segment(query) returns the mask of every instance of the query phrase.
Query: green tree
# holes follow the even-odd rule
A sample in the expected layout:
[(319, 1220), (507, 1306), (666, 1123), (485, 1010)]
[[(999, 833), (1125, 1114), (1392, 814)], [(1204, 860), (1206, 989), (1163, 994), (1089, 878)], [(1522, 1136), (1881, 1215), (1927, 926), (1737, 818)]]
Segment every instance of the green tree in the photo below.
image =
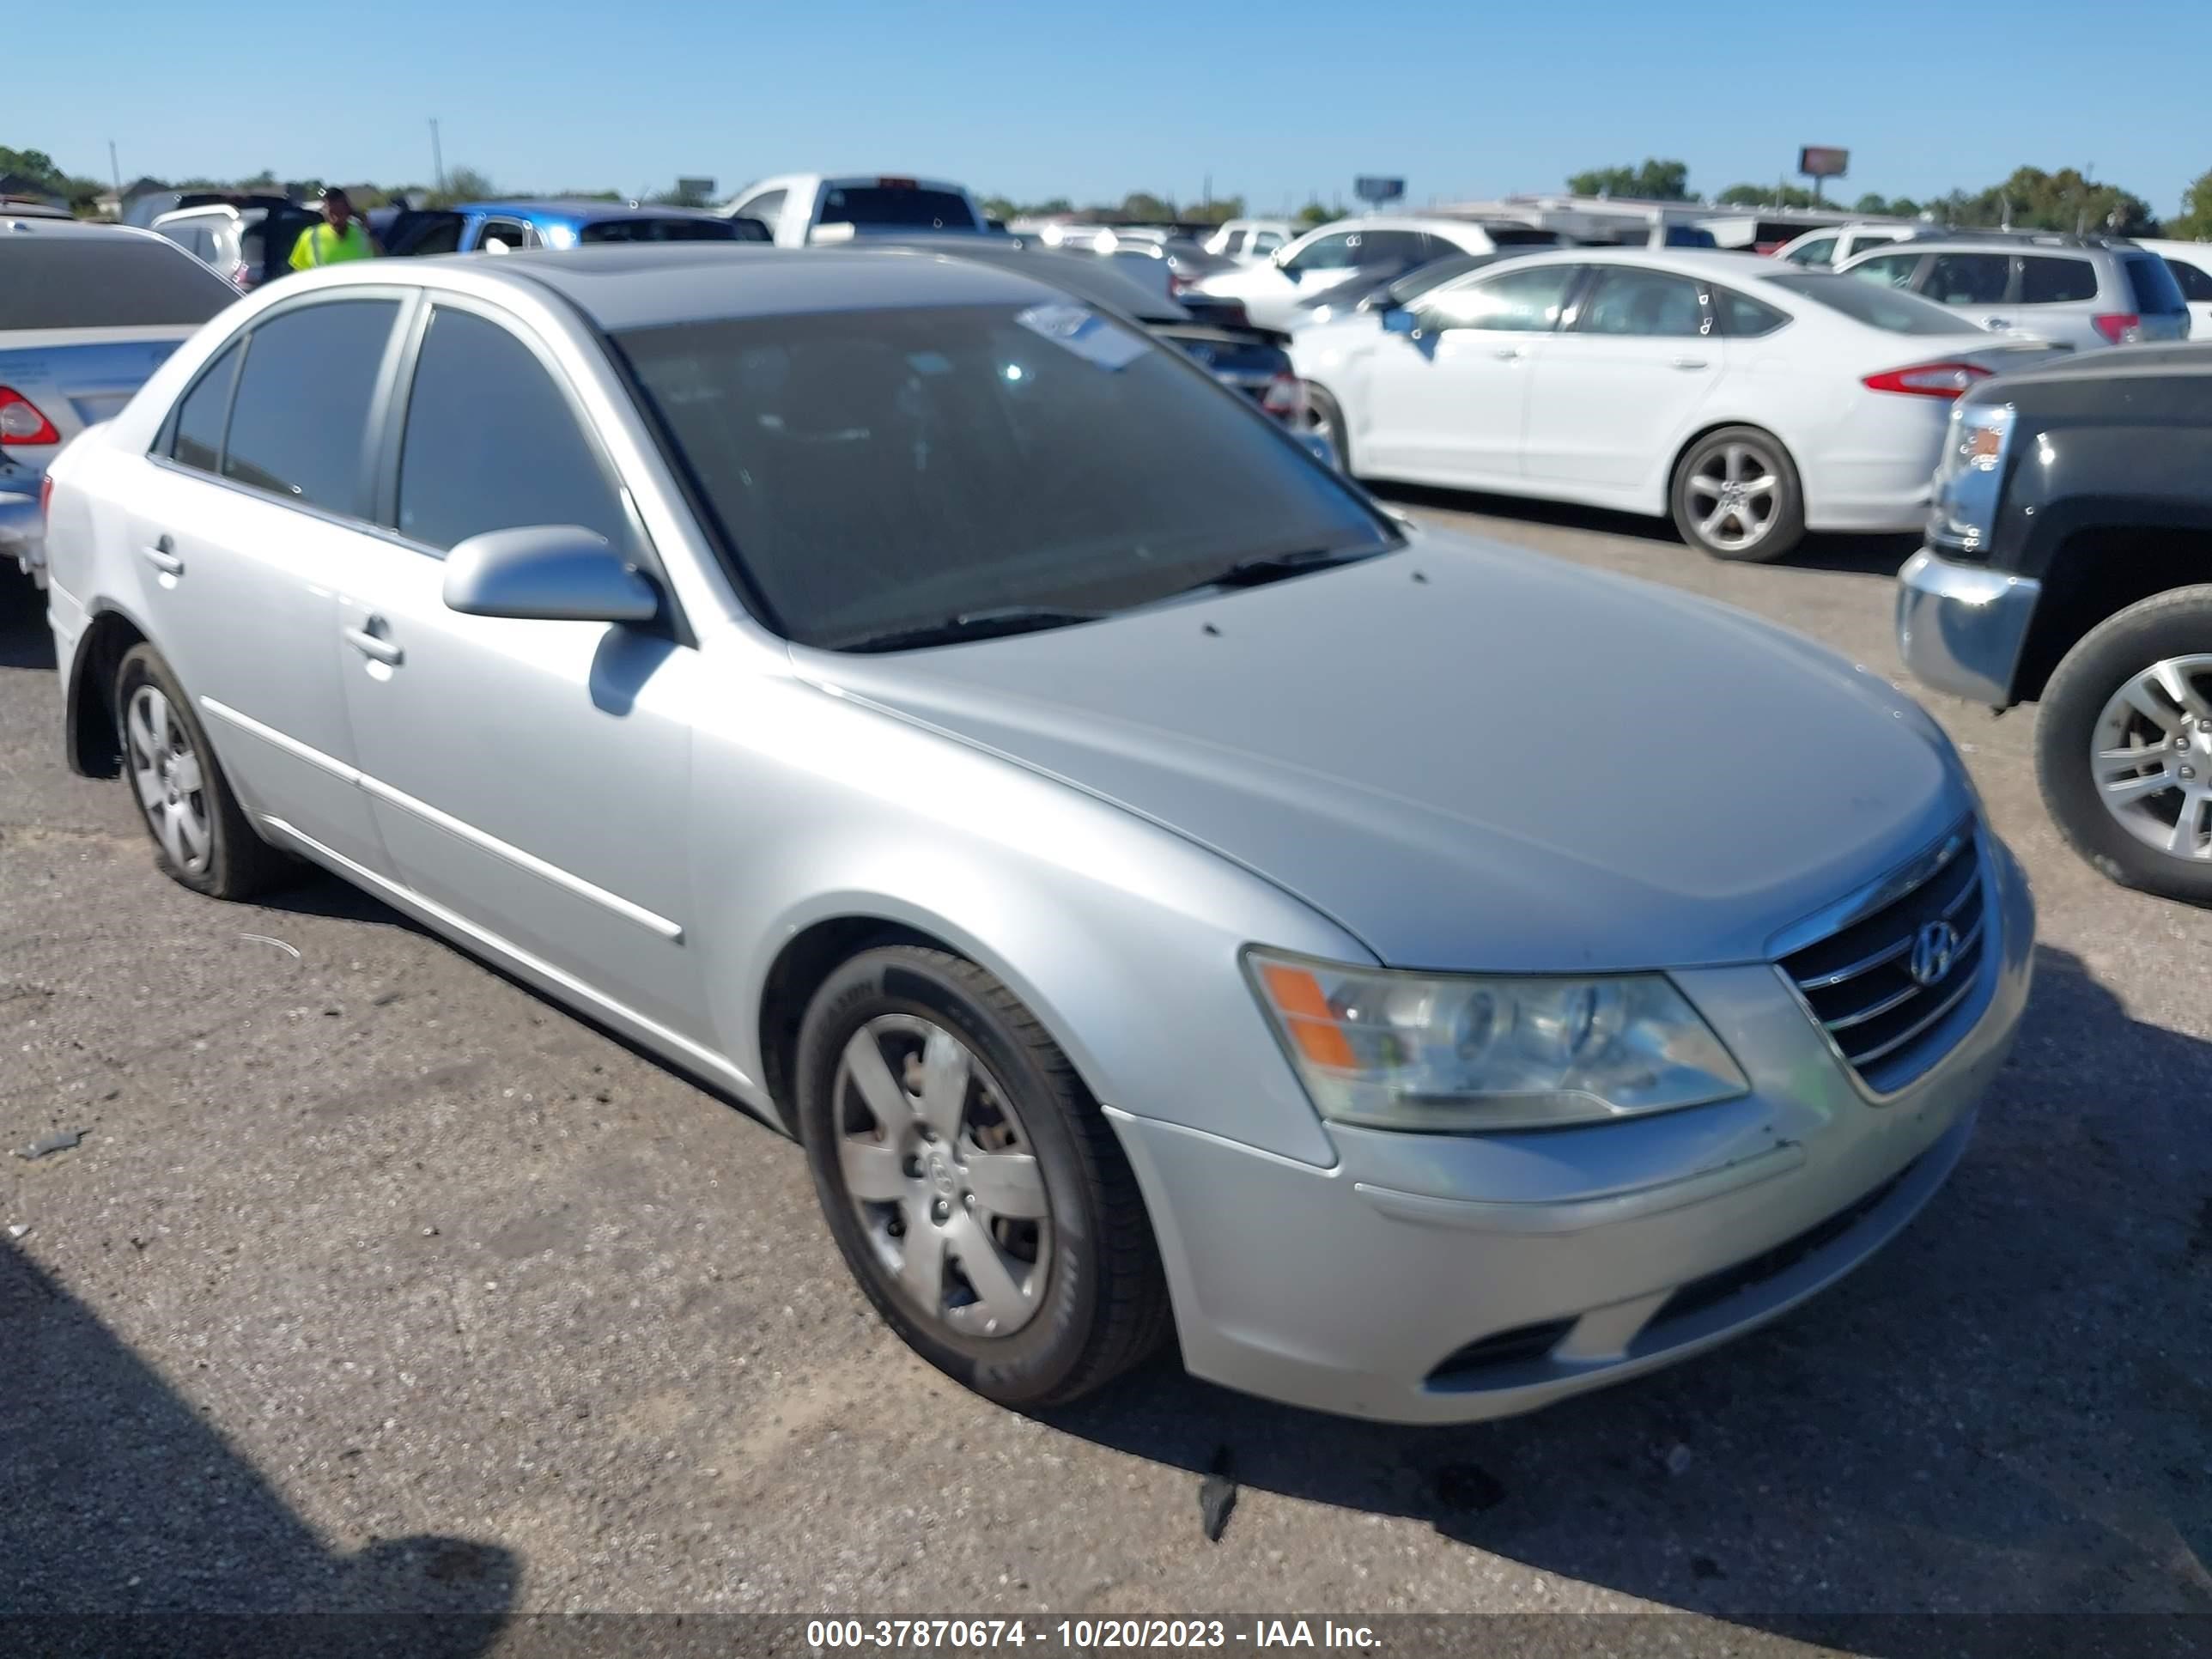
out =
[(1771, 185), (1741, 183), (1727, 187), (1715, 198), (1717, 203), (1730, 206), (1811, 208), (1823, 204), (1811, 190), (1778, 182)]
[(459, 166), (447, 170), (443, 186), (428, 193), (424, 204), (434, 207), (449, 207), (456, 204), (488, 199), (496, 195), (496, 188), (488, 176), (472, 167)]
[(1170, 202), (1146, 191), (1133, 191), (1125, 197), (1118, 210), (1120, 214), (1133, 221), (1172, 222), (1176, 216), (1176, 209)]
[(2194, 240), (2212, 240), (2212, 172), (2207, 172), (2197, 178), (2184, 194), (2181, 214), (2166, 226), (2167, 234), (2178, 239)]
[(64, 175), (47, 153), (34, 149), (18, 150), (0, 145), (0, 173), (20, 173), (37, 181), (42, 188), (59, 193), (64, 182)]
[(1868, 192), (1862, 195), (1853, 205), (1853, 211), (1863, 216), (1882, 216), (1889, 215), (1893, 210), (1887, 200), (1877, 192)]
[(1218, 224), (1244, 216), (1244, 199), (1241, 197), (1218, 198), (1210, 203), (1188, 205), (1184, 210), (1184, 217), (1193, 222)]
[(2065, 232), (2114, 230), (2123, 234), (2155, 234), (2159, 225), (2147, 202), (2118, 186), (2092, 182), (2073, 167), (2052, 173), (2023, 166), (2002, 183), (1960, 200), (1960, 192), (1953, 192), (1960, 216), (1953, 222), (1990, 227), (2008, 222), (2014, 228)]
[(1313, 227), (1328, 222), (1337, 216), (1318, 200), (1310, 201), (1298, 210), (1296, 218), (1297, 224), (1305, 227)]
[(1685, 201), (1692, 199), (1687, 164), (1680, 161), (1647, 158), (1638, 167), (1612, 167), (1589, 170), (1571, 176), (1566, 183), (1570, 192), (1581, 195), (1601, 195), (1651, 200)]

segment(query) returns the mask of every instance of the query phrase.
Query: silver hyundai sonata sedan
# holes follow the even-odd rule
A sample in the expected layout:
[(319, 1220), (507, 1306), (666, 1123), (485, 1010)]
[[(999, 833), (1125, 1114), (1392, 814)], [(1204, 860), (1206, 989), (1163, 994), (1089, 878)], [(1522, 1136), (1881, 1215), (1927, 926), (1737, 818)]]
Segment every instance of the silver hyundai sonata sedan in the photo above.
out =
[(264, 289), (222, 314), (52, 467), (50, 597), (74, 765), (128, 781), (165, 871), (202, 893), (240, 898), (311, 860), (745, 1102), (803, 1142), (829, 1227), (873, 1305), (926, 1358), (994, 1400), (1035, 1406), (1091, 1390), (1175, 1334), (1192, 1371), (1242, 1389), (1346, 1414), (1442, 1423), (1522, 1410), (1688, 1356), (1778, 1315), (1865, 1260), (1929, 1200), (1959, 1158), (2027, 993), (2033, 919), (2027, 888), (1938, 729), (1882, 680), (1736, 611), (1399, 522), (1173, 352), (1022, 274), (930, 253), (671, 246), (337, 267)]

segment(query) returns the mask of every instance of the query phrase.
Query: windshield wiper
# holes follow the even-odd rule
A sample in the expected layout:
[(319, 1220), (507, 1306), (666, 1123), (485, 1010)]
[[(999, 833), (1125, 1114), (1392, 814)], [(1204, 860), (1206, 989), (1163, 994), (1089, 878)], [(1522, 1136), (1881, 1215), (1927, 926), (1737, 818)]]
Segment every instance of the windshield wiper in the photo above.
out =
[(858, 652), (882, 652), (992, 638), (1099, 621), (1110, 613), (1102, 611), (1015, 605), (960, 612), (939, 621), (868, 635), (840, 642), (833, 648)]
[(1237, 562), (1191, 584), (1183, 592), (1209, 588), (1255, 586), (1334, 566), (1364, 561), (1394, 550), (1379, 545), (1349, 549), (1316, 549), (1253, 556)]

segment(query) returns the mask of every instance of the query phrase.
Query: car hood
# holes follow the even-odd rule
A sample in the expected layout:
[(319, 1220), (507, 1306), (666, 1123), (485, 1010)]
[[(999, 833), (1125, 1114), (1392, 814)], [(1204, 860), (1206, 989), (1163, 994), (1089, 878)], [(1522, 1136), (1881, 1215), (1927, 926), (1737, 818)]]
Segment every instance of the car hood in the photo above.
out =
[(1695, 966), (1765, 958), (1773, 935), (1905, 860), (1972, 809), (1969, 791), (1934, 723), (1884, 681), (1757, 618), (1686, 596), (1504, 548), (1419, 533), (1407, 550), (1347, 567), (1047, 633), (878, 657), (793, 649), (799, 672), (848, 696), (1063, 781), (1212, 849), (1303, 899), (1397, 967), (1535, 972)]

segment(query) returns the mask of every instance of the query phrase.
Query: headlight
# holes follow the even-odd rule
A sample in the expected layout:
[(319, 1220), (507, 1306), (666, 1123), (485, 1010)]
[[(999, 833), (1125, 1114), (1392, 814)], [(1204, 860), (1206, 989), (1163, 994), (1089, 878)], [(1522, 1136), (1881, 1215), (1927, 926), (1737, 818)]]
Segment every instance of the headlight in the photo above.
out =
[(1671, 982), (1659, 974), (1577, 977), (1440, 976), (1337, 965), (1253, 950), (1245, 957), (1255, 989), (1317, 1109), (1332, 1121), (1395, 1130), (1459, 1133), (1535, 1128), (1613, 1120), (1730, 1098), (1747, 1091), (1748, 1084), (1723, 1045)]

